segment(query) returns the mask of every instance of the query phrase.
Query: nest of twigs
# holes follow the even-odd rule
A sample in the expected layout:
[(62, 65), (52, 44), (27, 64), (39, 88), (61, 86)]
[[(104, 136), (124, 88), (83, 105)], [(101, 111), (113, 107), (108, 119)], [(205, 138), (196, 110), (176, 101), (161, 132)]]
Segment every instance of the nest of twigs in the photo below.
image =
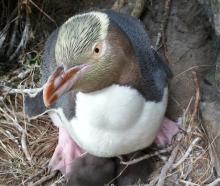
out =
[[(25, 116), (23, 110), (23, 95), (11, 92), (2, 88), (2, 91), (0, 91), (0, 134), (0, 185), (29, 185), (27, 184), (36, 185), (40, 185), (48, 180), (54, 178), (55, 174), (50, 174), (47, 170), (47, 164), (55, 148), (57, 140), (57, 131), (47, 116), (44, 116), (36, 120), (29, 121)], [(61, 183), (64, 181), (58, 177), (53, 181), (57, 183)], [(25, 79), (28, 80), (31, 76), (27, 76), (30, 77)]]
[[(60, 175), (52, 174), (47, 171), (48, 162), (52, 155), (57, 141), (57, 130), (51, 123), (48, 117), (44, 116), (35, 120), (28, 121), (23, 112), (23, 107), (22, 94), (18, 94), (14, 91), (9, 89), (2, 89), (1, 93), (0, 124), (0, 155), (0, 184), (7, 185), (45, 185), (46, 183), (65, 184), (63, 179)], [(193, 105), (194, 110), (186, 109), (180, 121), (183, 133), (177, 136), (173, 143), (170, 153), (161, 154), (155, 153), (156, 159), (158, 159), (157, 167), (155, 171), (149, 179), (149, 185), (169, 185), (193, 185), (197, 186), (210, 184), (210, 185), (214, 185), (220, 180), (215, 180), (214, 169), (209, 154), (210, 145), (208, 143), (201, 126), (201, 122), (198, 118), (199, 93), (199, 89), (198, 89), (195, 96), (189, 103), (189, 107)], [(29, 80), (34, 76), (34, 72), (29, 69), (29, 75), (22, 81), (24, 85), (28, 85)]]

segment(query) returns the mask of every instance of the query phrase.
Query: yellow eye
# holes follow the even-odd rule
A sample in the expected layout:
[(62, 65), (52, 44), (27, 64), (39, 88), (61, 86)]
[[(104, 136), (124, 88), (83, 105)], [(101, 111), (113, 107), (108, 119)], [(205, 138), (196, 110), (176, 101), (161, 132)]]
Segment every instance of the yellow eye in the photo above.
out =
[(102, 43), (96, 43), (93, 48), (93, 51), (92, 56), (96, 58), (100, 57), (100, 56), (102, 52)]
[(97, 47), (95, 47), (94, 51), (97, 55), (100, 51), (101, 50)]

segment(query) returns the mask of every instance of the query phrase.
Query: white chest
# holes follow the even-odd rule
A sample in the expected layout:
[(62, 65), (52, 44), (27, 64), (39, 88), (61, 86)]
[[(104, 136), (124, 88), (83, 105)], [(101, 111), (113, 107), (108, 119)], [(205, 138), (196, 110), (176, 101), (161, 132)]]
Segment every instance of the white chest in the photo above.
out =
[(87, 94), (81, 93), (77, 93), (76, 106), (76, 117), (69, 121), (64, 122), (65, 127), (77, 143), (85, 150), (97, 156), (107, 157), (116, 156), (122, 154), (126, 154), (149, 146), (153, 141), (158, 130), (166, 109), (167, 101), (167, 87), (164, 91), (164, 95), (162, 101), (158, 103), (152, 102), (146, 102), (144, 98), (134, 89), (123, 86), (113, 85), (102, 90)]

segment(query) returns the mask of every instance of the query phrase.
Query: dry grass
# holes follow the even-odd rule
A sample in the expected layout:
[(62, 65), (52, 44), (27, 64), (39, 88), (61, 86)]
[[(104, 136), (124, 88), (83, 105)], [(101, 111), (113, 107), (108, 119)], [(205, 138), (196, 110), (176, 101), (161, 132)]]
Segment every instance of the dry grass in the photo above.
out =
[(168, 157), (165, 157), (166, 161), (158, 166), (158, 169), (154, 173), (152, 177), (149, 185), (155, 185), (160, 186), (165, 185), (170, 186), (175, 185), (196, 186), (209, 185), (207, 184), (216, 185), (220, 185), (220, 180), (215, 178), (214, 168), (212, 164), (211, 159), (208, 152), (212, 144), (209, 144), (201, 124), (202, 121), (199, 118), (199, 110), (200, 94), (200, 90), (198, 80), (195, 72), (193, 72), (193, 79), (195, 84), (196, 90), (195, 95), (190, 101), (187, 108), (184, 113), (180, 121), (181, 127), (184, 131), (182, 137), (180, 134), (173, 142), (173, 149), (171, 153)]
[[(174, 144), (174, 148), (169, 157), (165, 157), (169, 159), (161, 165), (155, 173), (151, 181), (153, 184), (151, 185), (156, 185), (155, 183), (160, 186), (165, 185), (169, 186), (174, 185), (184, 185), (199, 186), (206, 185), (211, 182), (215, 179), (213, 168), (208, 152), (209, 147), (210, 149), (210, 144), (207, 144), (207, 141), (202, 129), (199, 121), (192, 120), (192, 114), (188, 113), (182, 118), (182, 126), (186, 133), (181, 140), (175, 140)], [(165, 169), (165, 173), (163, 176), (162, 171)], [(156, 181), (158, 180), (163, 180), (162, 182)], [(171, 159), (171, 162), (168, 161)]]
[[(0, 92), (0, 152), (0, 185), (27, 185), (37, 183), (36, 185), (40, 185), (39, 179), (43, 178), (50, 179), (54, 177), (54, 175), (51, 176), (47, 169), (47, 164), (55, 148), (57, 140), (57, 131), (47, 116), (44, 116), (36, 120), (28, 121), (24, 114), (23, 109), (23, 96), (18, 94), (12, 94), (5, 92)], [(22, 82), (23, 85), (28, 85), (33, 75), (33, 70), (30, 70), (28, 75)], [(63, 179), (60, 180), (60, 176), (59, 176), (52, 180), (59, 183), (63, 182)], [(47, 180), (42, 180), (45, 182)]]
[(22, 109), (22, 101), (21, 96), (7, 96), (4, 101), (6, 103), (0, 110), (0, 134), (0, 162), (1, 166), (0, 173), (0, 183), (4, 185), (13, 185), (22, 184), (27, 185), (27, 183), (33, 182), (37, 181), (40, 177), (43, 177), (49, 174), (46, 170), (47, 166), (47, 163), (53, 152), (56, 144), (57, 136), (57, 132), (47, 117), (40, 118), (32, 121), (28, 121), (24, 116)]

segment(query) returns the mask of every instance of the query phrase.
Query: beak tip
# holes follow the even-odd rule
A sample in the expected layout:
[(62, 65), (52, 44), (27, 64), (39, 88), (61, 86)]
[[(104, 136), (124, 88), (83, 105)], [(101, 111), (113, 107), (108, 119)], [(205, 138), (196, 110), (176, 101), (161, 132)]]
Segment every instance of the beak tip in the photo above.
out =
[(52, 96), (51, 94), (49, 98), (49, 96), (44, 96), (43, 99), (44, 104), (46, 108), (48, 108), (52, 106), (58, 99), (58, 95), (56, 94), (52, 94)]
[(47, 108), (51, 106), (50, 100), (51, 88), (50, 86), (46, 86), (43, 91), (43, 101), (46, 108), (47, 106)]
[(64, 72), (64, 67), (65, 66), (62, 65), (58, 66), (49, 78), (44, 87), (43, 92), (43, 101), (46, 108), (51, 107), (59, 98), (62, 95), (66, 92), (70, 90), (74, 83), (76, 83), (79, 77), (80, 76), (76, 76), (77, 73), (87, 67), (84, 65), (78, 66), (68, 69), (68, 71)]
[(44, 104), (46, 108), (48, 108), (52, 105), (49, 103), (44, 101)]

